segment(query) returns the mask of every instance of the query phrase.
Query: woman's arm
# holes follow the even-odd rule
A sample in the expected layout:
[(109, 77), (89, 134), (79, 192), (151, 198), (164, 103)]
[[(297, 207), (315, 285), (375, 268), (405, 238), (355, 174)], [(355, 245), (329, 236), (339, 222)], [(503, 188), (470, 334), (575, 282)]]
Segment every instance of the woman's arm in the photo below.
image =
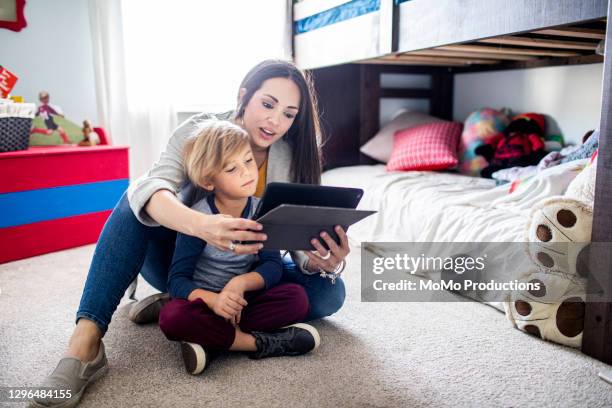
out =
[[(197, 128), (199, 119), (206, 118), (205, 114), (197, 117), (192, 117), (178, 127), (173, 133), (160, 157), (146, 174), (131, 183), (128, 189), (128, 200), (133, 212), (140, 222), (148, 226), (157, 226), (161, 224), (145, 209), (153, 195), (161, 190), (165, 190), (176, 196), (186, 179), (183, 164), (183, 152), (186, 140), (194, 133)], [(180, 203), (178, 199), (175, 200)]]
[[(222, 250), (228, 250), (232, 241), (264, 241), (267, 235), (246, 230), (261, 230), (262, 226), (255, 221), (241, 218), (234, 218), (228, 215), (218, 214), (214, 215), (206, 214), (189, 208), (180, 202), (172, 192), (165, 190), (155, 192), (145, 207), (146, 212), (161, 225), (187, 235), (198, 238)], [(238, 244), (233, 251), (237, 254), (253, 254), (259, 251), (261, 244), (252, 244), (248, 245)]]
[(208, 223), (206, 219), (207, 214), (201, 213), (186, 206), (170, 191), (163, 189), (153, 194), (144, 208), (147, 214), (161, 225), (168, 228), (184, 234), (197, 237), (197, 226)]
[[(222, 250), (229, 250), (231, 241), (262, 241), (266, 239), (265, 234), (259, 234), (244, 230), (251, 230), (256, 231), (261, 229), (261, 225), (251, 220), (234, 219), (223, 216), (202, 214), (187, 207), (176, 196), (186, 178), (184, 171), (182, 155), (185, 143), (197, 128), (199, 121), (212, 117), (209, 115), (203, 114), (189, 119), (177, 128), (173, 133), (164, 151), (148, 173), (132, 183), (128, 189), (128, 199), (131, 209), (140, 222), (148, 226), (157, 226), (161, 225), (185, 234), (197, 237)], [(250, 245), (236, 245), (235, 253), (246, 254), (255, 253), (259, 250), (260, 246), (256, 244)]]

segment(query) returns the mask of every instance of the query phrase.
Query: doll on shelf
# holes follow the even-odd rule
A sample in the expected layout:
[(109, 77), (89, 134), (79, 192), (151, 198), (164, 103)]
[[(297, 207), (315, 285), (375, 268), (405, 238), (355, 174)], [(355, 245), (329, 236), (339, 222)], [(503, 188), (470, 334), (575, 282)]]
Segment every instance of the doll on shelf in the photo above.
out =
[(94, 146), (96, 143), (92, 136), (93, 130), (91, 126), (91, 124), (88, 120), (84, 120), (83, 123), (83, 138), (84, 139), (79, 142), (79, 146)]
[(31, 131), (32, 134), (36, 133), (38, 134), (51, 135), (57, 130), (64, 144), (70, 144), (70, 141), (64, 129), (55, 122), (54, 118), (55, 116), (64, 117), (61, 109), (57, 106), (49, 104), (50, 97), (48, 92), (44, 91), (39, 93), (39, 98), (40, 104), (35, 115), (43, 118), (46, 128), (33, 128)]

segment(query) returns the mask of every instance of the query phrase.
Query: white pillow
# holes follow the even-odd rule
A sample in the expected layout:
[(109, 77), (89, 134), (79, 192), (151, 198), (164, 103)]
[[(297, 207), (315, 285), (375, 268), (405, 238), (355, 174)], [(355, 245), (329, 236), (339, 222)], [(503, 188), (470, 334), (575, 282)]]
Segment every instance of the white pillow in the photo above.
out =
[(423, 113), (407, 111), (398, 115), (381, 129), (367, 142), (360, 148), (361, 153), (381, 162), (387, 163), (391, 156), (393, 148), (393, 136), (396, 131), (411, 128), (423, 124), (443, 121), (442, 119), (436, 118)]

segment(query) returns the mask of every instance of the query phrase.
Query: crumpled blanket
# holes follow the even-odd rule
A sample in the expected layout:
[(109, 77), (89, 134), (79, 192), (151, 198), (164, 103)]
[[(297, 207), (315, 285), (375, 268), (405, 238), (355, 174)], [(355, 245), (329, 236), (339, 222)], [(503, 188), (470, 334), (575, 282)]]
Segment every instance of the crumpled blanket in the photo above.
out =
[(566, 147), (559, 151), (554, 151), (545, 156), (537, 165), (522, 167), (514, 167), (500, 170), (492, 174), (492, 177), (501, 184), (526, 179), (533, 176), (543, 170), (560, 164), (582, 159), (590, 158), (597, 149), (599, 140), (599, 130), (595, 130), (587, 140), (581, 145)]

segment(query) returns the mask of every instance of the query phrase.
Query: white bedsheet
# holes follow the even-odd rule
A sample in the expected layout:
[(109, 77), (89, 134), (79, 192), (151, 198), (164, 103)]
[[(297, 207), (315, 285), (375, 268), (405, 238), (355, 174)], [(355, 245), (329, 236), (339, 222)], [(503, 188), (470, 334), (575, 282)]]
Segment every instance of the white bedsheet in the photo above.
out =
[(347, 233), (355, 244), (365, 241), (374, 242), (515, 242), (522, 241), (525, 227), (531, 207), (543, 198), (563, 194), (567, 186), (584, 166), (588, 160), (580, 160), (546, 169), (534, 177), (521, 183), (516, 191), (509, 193), (510, 185), (495, 186), (494, 181), (449, 173), (433, 172), (398, 172), (386, 173), (384, 165), (342, 167), (325, 172), (322, 178), (323, 184), (362, 188), (365, 192), (358, 208), (374, 210), (379, 212), (352, 226)]

